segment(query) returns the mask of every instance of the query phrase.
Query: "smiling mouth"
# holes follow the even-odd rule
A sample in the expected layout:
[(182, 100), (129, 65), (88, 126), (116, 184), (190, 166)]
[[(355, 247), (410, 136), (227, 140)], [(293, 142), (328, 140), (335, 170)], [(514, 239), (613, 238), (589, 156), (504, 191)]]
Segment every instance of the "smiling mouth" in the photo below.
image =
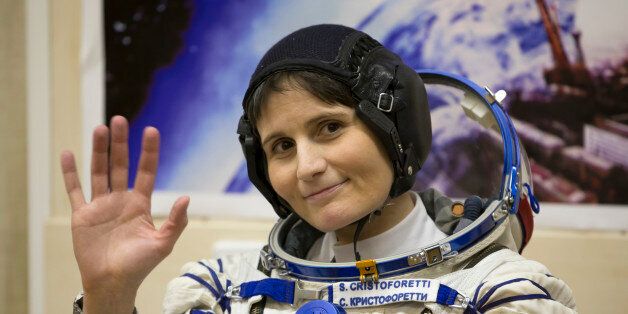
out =
[(347, 179), (337, 184), (324, 189), (317, 192), (309, 195), (305, 197), (306, 200), (316, 202), (314, 201), (319, 201), (332, 195), (333, 194), (343, 186), (349, 180)]

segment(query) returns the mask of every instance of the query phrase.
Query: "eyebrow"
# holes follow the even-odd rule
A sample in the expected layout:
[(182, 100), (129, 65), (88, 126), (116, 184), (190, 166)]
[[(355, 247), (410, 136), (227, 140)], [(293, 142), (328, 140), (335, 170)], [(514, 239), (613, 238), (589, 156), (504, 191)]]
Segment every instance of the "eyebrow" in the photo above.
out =
[[(306, 127), (310, 127), (319, 123), (324, 120), (336, 118), (341, 118), (347, 116), (347, 113), (343, 111), (332, 111), (330, 112), (324, 112), (313, 117), (305, 122)], [(267, 138), (263, 140), (261, 144), (263, 148), (268, 143), (279, 137), (282, 137), (284, 133), (280, 131), (278, 132), (272, 132)]]

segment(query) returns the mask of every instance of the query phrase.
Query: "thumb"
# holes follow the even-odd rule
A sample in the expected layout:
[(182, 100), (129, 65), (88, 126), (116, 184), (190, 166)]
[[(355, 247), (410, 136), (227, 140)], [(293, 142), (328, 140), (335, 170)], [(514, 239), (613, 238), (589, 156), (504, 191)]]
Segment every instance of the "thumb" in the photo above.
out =
[(187, 214), (187, 210), (190, 200), (189, 196), (184, 196), (178, 198), (173, 205), (168, 218), (166, 222), (160, 227), (159, 232), (167, 241), (170, 249), (174, 246), (174, 244), (178, 239), (186, 226), (188, 221)]

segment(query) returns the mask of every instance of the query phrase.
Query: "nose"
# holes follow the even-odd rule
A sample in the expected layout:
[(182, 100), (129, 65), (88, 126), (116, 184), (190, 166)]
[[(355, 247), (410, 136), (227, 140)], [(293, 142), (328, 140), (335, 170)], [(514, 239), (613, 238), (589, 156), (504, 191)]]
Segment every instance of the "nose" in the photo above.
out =
[(305, 144), (297, 145), (297, 178), (302, 181), (312, 181), (320, 174), (324, 173), (327, 167), (327, 162), (324, 155), (324, 148), (319, 145), (309, 143)]

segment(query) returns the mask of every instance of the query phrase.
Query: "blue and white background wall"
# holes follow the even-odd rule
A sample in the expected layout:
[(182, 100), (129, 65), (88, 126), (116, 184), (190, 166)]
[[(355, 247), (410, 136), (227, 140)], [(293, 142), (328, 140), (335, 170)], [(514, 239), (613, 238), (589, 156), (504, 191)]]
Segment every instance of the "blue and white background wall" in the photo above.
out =
[[(131, 120), (132, 167), (137, 162), (142, 129), (151, 124), (162, 132), (161, 161), (156, 186), (157, 203), (183, 193), (192, 195), (192, 212), (201, 215), (273, 216), (271, 209), (248, 181), (243, 157), (235, 133), (238, 119), (242, 112), (241, 99), (257, 61), (274, 42), (298, 28), (319, 23), (339, 23), (363, 30), (400, 55), (407, 63), (416, 68), (434, 68), (463, 75), (480, 84), (510, 92), (505, 104), (530, 155), (537, 194), (542, 201), (556, 203), (628, 203), (627, 189), (628, 105), (627, 71), (628, 67), (628, 38), (620, 33), (626, 26), (621, 16), (628, 8), (623, 1), (607, 1), (603, 5), (589, 1), (564, 0), (552, 1), (519, 0), (515, 1), (408, 1), (198, 1), (128, 1), (121, 3), (106, 1), (103, 21), (105, 61), (101, 84), (105, 89), (102, 99), (86, 99), (85, 104), (93, 114), (103, 121), (115, 114), (123, 114)], [(455, 197), (460, 185), (473, 183), (438, 182), (439, 173), (429, 169), (452, 168), (451, 163), (464, 164), (465, 160), (451, 160), (455, 154), (447, 149), (470, 135), (464, 130), (446, 129), (452, 122), (447, 106), (435, 103), (432, 108), (434, 136), (433, 153), (417, 183), (417, 188), (434, 185)], [(460, 168), (462, 175), (479, 171), (469, 166)], [(548, 34), (547, 25), (555, 25), (556, 33)], [(541, 6), (547, 14), (544, 21)]]

